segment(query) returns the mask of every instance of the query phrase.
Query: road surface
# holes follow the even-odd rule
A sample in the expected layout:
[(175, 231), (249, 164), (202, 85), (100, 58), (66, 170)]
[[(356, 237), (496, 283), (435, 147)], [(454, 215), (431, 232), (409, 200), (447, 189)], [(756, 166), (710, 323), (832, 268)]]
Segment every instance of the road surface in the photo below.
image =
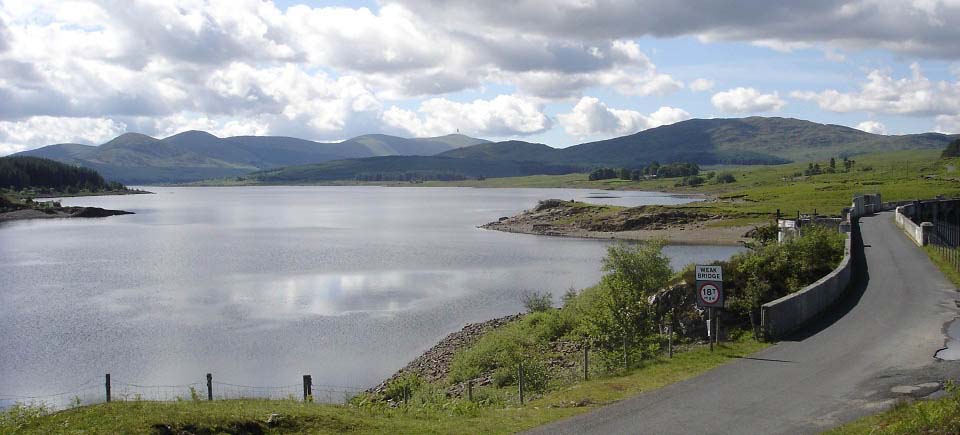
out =
[(794, 336), (748, 358), (740, 359), (692, 379), (636, 396), (586, 414), (538, 428), (530, 433), (556, 434), (719, 433), (815, 433), (884, 409), (902, 395), (892, 392), (890, 388), (943, 380), (960, 375), (960, 363), (935, 360), (932, 355), (945, 344), (944, 325), (957, 316), (956, 290), (928, 259), (924, 252), (907, 239), (894, 224), (890, 212), (861, 218), (862, 247), (854, 233), (855, 284), (848, 297), (842, 301), (834, 312)]

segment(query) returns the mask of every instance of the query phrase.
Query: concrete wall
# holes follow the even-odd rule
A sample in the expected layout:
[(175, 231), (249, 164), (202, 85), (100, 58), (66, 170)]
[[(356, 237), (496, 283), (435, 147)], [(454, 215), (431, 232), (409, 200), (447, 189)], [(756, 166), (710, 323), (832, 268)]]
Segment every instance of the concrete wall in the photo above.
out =
[(925, 239), (921, 225), (915, 224), (910, 217), (913, 213), (914, 205), (897, 206), (894, 217), (896, 225), (903, 230), (906, 235), (919, 246), (925, 246)]
[[(838, 267), (830, 273), (814, 283), (799, 291), (763, 305), (761, 309), (761, 324), (768, 338), (777, 339), (795, 330), (821, 313), (837, 300), (846, 290), (850, 282), (852, 274), (851, 247), (851, 234), (846, 234), (843, 259)], [(857, 208), (856, 203), (853, 208)]]

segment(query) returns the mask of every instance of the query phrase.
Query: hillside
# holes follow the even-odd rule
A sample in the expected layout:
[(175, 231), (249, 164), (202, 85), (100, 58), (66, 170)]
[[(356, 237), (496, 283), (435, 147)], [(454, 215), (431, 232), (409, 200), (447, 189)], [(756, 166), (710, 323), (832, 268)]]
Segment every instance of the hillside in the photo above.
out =
[(126, 188), (118, 183), (108, 181), (95, 171), (89, 168), (73, 166), (52, 160), (43, 158), (23, 156), (0, 157), (0, 186), (17, 191), (31, 189), (60, 192), (86, 191), (93, 192), (108, 190), (123, 190)]
[(877, 152), (917, 149), (942, 149), (950, 140), (950, 136), (934, 133), (897, 136), (876, 135), (844, 126), (816, 123), (799, 119), (772, 117), (750, 117), (726, 119), (693, 119), (651, 129), (630, 135), (606, 140), (582, 144), (560, 150), (561, 160), (623, 166), (636, 166), (654, 161), (666, 162), (690, 161), (702, 164), (776, 164), (791, 161), (806, 161)]
[(161, 139), (135, 133), (127, 133), (99, 146), (72, 144), (57, 144), (17, 154), (47, 158), (70, 164), (77, 164), (97, 170), (107, 178), (119, 180), (129, 184), (140, 184), (193, 181), (202, 179), (231, 177), (266, 169), (354, 158), (394, 155), (430, 155), (465, 146), (488, 142), (462, 135), (409, 139), (386, 135), (366, 135), (336, 143), (323, 143), (288, 137), (258, 136), (244, 136), (221, 138), (203, 131), (188, 131)]
[(309, 165), (295, 166), (253, 173), (243, 178), (262, 183), (306, 183), (342, 180), (393, 181), (435, 180), (454, 180), (468, 178), (505, 177), (539, 174), (564, 174), (582, 171), (581, 167), (570, 165), (558, 165), (534, 162), (500, 161), (434, 156), (383, 156), (376, 157), (335, 161)]
[(495, 160), (530, 161), (551, 162), (560, 160), (560, 151), (547, 145), (520, 141), (504, 141), (506, 142), (487, 143), (455, 149), (438, 154), (439, 156), (459, 158), (470, 158), (482, 160)]

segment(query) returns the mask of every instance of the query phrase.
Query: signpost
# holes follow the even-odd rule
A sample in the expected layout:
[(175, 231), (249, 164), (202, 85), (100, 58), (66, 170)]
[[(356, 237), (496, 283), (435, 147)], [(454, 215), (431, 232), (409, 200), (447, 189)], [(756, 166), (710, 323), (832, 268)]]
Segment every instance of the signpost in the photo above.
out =
[[(696, 280), (697, 306), (708, 310), (707, 330), (707, 336), (710, 343), (711, 352), (713, 349), (713, 344), (714, 340), (719, 341), (717, 336), (719, 332), (718, 322), (713, 322), (713, 314), (714, 308), (722, 308), (724, 304), (723, 290), (722, 267), (718, 266), (696, 265)], [(712, 332), (714, 327), (716, 327), (716, 334)]]

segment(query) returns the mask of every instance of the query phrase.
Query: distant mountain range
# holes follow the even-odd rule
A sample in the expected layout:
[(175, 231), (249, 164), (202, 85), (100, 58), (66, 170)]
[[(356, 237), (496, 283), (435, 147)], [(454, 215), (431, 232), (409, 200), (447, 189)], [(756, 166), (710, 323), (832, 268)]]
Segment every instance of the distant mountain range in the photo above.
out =
[(581, 171), (600, 166), (635, 168), (653, 162), (694, 162), (702, 164), (771, 164), (817, 160), (875, 152), (915, 149), (942, 149), (952, 140), (960, 136), (929, 133), (906, 135), (878, 135), (843, 126), (780, 117), (751, 117), (727, 119), (692, 119), (626, 136), (558, 149), (546, 145), (519, 141), (492, 142), (461, 135), (409, 139), (386, 135), (365, 135), (337, 143), (322, 143), (293, 138), (248, 136), (220, 138), (204, 132), (191, 131), (160, 139), (130, 132), (99, 146), (60, 144), (20, 153), (91, 167), (98, 170), (107, 178), (130, 184), (189, 181), (242, 175), (267, 182), (305, 182), (385, 176), (390, 177), (432, 174), (493, 177)]
[(94, 168), (108, 179), (121, 181), (128, 184), (182, 182), (213, 178), (230, 177), (266, 169), (355, 158), (398, 155), (432, 155), (464, 146), (487, 143), (488, 141), (457, 134), (428, 138), (411, 139), (379, 134), (359, 136), (339, 143), (323, 143), (288, 137), (258, 136), (243, 136), (220, 138), (202, 131), (188, 131), (162, 139), (158, 139), (138, 133), (127, 133), (99, 146), (75, 144), (57, 144), (17, 154), (44, 158)]

